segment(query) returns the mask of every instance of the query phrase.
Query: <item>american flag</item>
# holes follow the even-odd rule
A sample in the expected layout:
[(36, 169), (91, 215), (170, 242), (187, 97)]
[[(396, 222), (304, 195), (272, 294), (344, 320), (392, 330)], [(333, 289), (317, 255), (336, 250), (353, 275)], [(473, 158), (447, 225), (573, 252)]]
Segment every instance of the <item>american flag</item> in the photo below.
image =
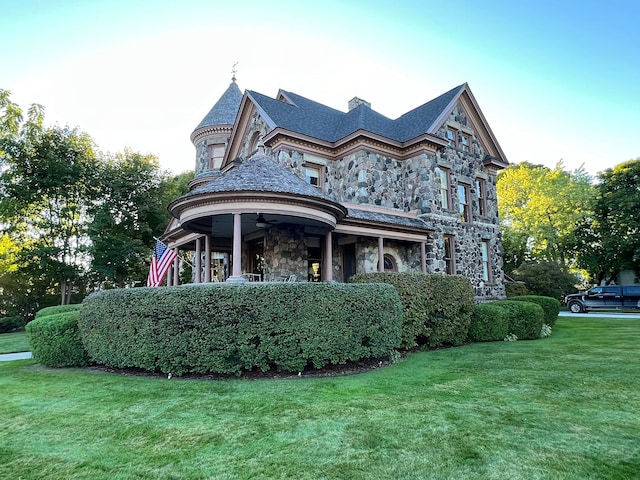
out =
[(172, 263), (177, 256), (176, 252), (168, 248), (164, 243), (157, 239), (153, 254), (153, 256), (147, 281), (147, 286), (152, 287), (156, 287), (161, 284)]

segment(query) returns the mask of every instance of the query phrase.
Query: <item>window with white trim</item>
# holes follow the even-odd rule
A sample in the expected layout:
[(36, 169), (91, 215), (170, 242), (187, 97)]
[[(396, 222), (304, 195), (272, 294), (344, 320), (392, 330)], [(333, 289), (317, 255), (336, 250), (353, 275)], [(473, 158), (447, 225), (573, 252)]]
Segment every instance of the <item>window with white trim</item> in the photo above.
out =
[(482, 280), (486, 282), (490, 282), (492, 278), (491, 270), (490, 265), (490, 241), (486, 240), (481, 243), (481, 254), (482, 276)]
[(439, 196), (442, 210), (446, 210), (450, 208), (450, 187), (449, 189), (450, 182), (449, 171), (445, 169), (438, 167), (436, 170), (439, 180)]

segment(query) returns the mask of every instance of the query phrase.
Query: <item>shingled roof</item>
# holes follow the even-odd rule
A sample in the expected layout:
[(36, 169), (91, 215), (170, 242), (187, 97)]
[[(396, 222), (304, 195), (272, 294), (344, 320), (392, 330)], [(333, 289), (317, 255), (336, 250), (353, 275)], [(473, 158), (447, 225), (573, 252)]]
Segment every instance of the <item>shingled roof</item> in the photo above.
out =
[(224, 93), (199, 124), (194, 130), (195, 131), (201, 128), (216, 125), (233, 125), (241, 103), (243, 95), (234, 80)]
[(346, 113), (324, 105), (291, 92), (281, 90), (279, 95), (286, 100), (274, 99), (253, 91), (247, 93), (262, 110), (273, 128), (279, 127), (325, 141), (335, 142), (359, 130), (371, 132), (393, 140), (403, 142), (429, 132), (435, 127), (434, 123), (453, 100), (465, 88), (463, 84), (393, 120), (373, 110), (369, 106), (362, 104)]
[(238, 165), (221, 173), (213, 180), (183, 195), (181, 199), (203, 194), (230, 192), (257, 192), (290, 194), (312, 198), (338, 205), (335, 201), (315, 187), (311, 186), (291, 171), (284, 168), (271, 159), (264, 155), (257, 154)]

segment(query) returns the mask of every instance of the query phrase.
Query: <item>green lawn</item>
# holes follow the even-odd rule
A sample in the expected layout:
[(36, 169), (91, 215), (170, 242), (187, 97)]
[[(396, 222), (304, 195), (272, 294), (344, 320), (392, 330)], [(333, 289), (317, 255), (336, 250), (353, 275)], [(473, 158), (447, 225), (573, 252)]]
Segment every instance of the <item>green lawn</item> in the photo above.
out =
[(0, 354), (19, 352), (30, 351), (30, 346), (28, 342), (27, 337), (25, 332), (16, 332), (12, 333), (8, 333), (0, 334)]
[(217, 381), (136, 377), (77, 369), (57, 370), (40, 367), (31, 360), (0, 363), (0, 478), (25, 479), (488, 479), (639, 479), (640, 473), (640, 320), (562, 317), (550, 338), (536, 341), (498, 342), (413, 354), (390, 367), (347, 377)]

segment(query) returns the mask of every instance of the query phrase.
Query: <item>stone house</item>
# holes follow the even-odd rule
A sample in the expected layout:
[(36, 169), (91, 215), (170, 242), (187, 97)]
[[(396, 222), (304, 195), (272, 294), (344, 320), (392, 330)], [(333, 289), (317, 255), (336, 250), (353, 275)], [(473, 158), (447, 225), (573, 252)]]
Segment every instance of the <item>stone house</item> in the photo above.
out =
[[(194, 252), (194, 281), (347, 281), (352, 274), (379, 271), (414, 271), (464, 275), (471, 279), (478, 300), (505, 297), (496, 191), (496, 174), (509, 164), (466, 82), (393, 120), (373, 110), (369, 103), (356, 97), (348, 102), (348, 112), (339, 111), (288, 91), (279, 91), (275, 99), (250, 90), (242, 93), (234, 80), (190, 136), (196, 150), (196, 168), (190, 191), (168, 205), (173, 218), (162, 237), (169, 247)], [(179, 266), (177, 261), (167, 283), (177, 284)]]

